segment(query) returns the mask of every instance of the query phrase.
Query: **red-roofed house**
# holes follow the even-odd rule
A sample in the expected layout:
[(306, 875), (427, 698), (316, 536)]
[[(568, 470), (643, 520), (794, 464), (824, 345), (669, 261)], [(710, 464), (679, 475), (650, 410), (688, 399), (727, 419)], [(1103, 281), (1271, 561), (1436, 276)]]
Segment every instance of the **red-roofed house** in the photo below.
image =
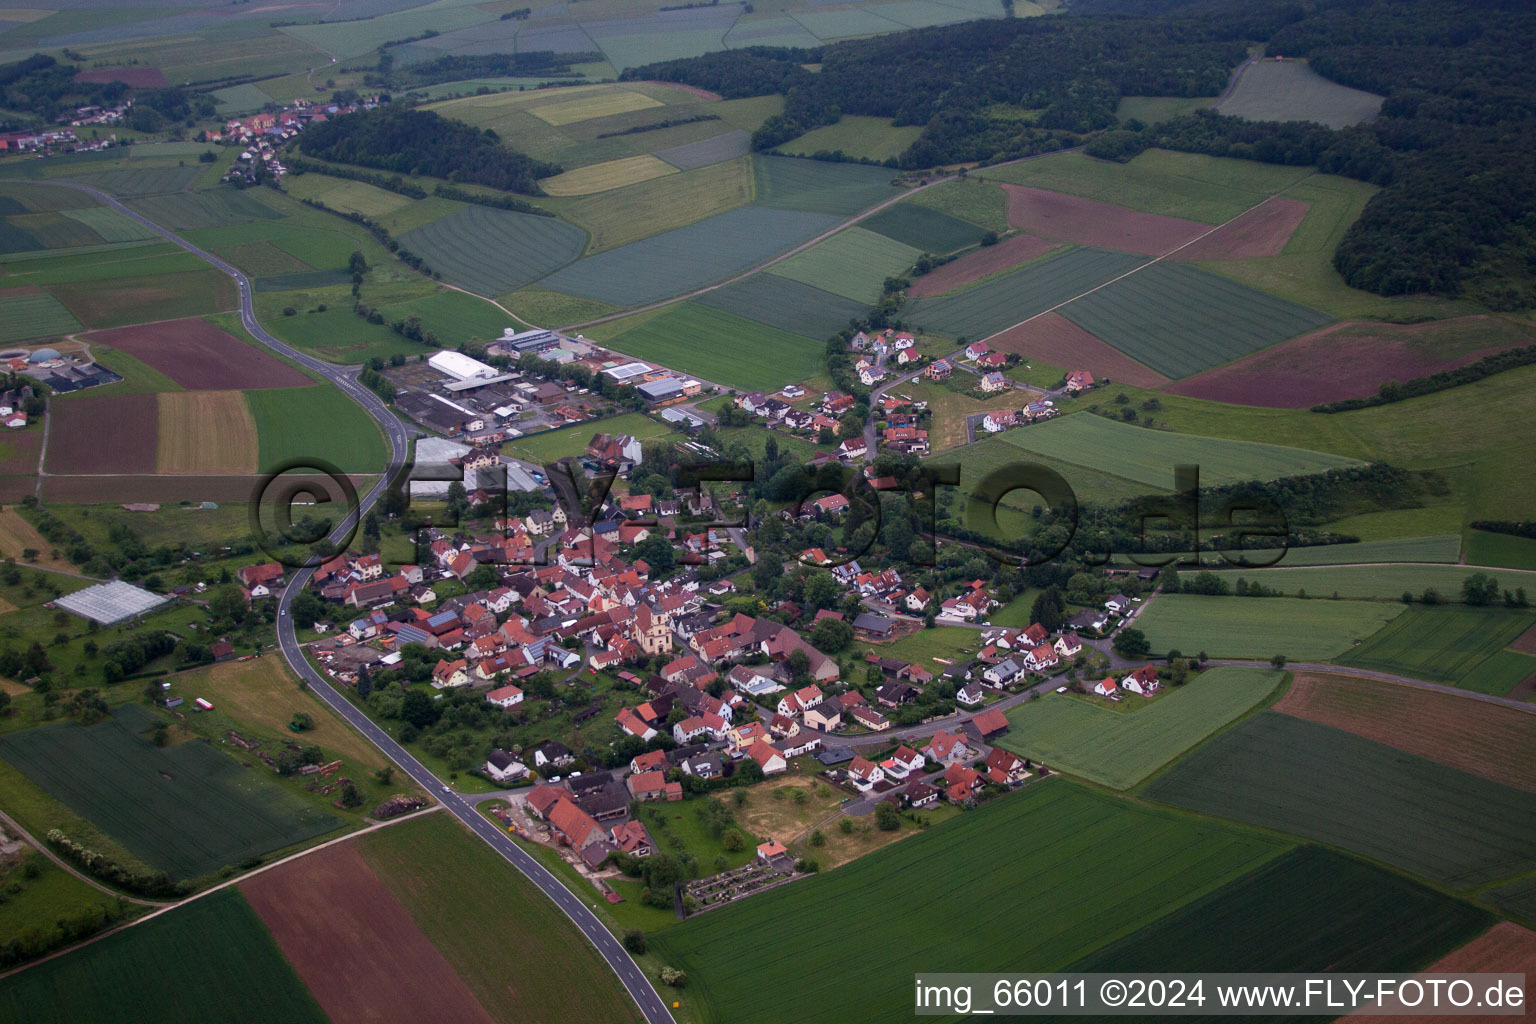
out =
[(765, 740), (757, 740), (748, 751), (748, 756), (754, 760), (765, 775), (781, 773), (787, 770), (787, 762), (781, 752)]
[(1125, 689), (1143, 696), (1150, 696), (1160, 689), (1160, 684), (1157, 671), (1152, 665), (1146, 665), (1123, 678), (1120, 685)]
[(656, 730), (644, 722), (632, 709), (624, 708), (616, 716), (616, 720), (622, 730), (646, 743), (657, 734)]
[(962, 736), (939, 730), (923, 749), (923, 753), (933, 761), (943, 764), (954, 764), (965, 760), (973, 755), (965, 743)]
[(875, 785), (884, 780), (885, 775), (881, 766), (869, 761), (862, 757), (856, 756), (850, 764), (847, 770), (851, 783), (861, 792), (867, 792)]
[(594, 819), (568, 799), (563, 797), (554, 803), (546, 815), (552, 829), (564, 844), (578, 851), (605, 837), (607, 833)]
[(524, 698), (524, 691), (515, 686), (508, 685), (487, 692), (485, 700), (503, 708), (510, 708), (522, 702)]

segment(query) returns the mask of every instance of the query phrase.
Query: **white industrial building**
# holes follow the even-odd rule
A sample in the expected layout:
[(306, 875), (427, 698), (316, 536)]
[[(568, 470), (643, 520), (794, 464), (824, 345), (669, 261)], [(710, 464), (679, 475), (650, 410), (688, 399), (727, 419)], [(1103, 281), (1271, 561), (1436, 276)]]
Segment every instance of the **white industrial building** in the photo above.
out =
[(435, 370), (463, 381), (479, 378), (492, 378), (498, 376), (498, 371), (491, 366), (458, 352), (443, 350), (428, 358), (428, 365)]

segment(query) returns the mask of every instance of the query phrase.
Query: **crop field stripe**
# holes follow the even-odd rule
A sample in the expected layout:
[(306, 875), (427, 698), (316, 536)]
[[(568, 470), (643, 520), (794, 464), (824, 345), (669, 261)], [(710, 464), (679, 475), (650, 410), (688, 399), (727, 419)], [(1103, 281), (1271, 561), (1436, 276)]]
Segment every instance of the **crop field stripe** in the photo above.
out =
[(1410, 972), (1422, 968), (1485, 929), (1492, 917), (1482, 910), (1389, 871), (1333, 851), (1308, 844), (1262, 865), (1247, 875), (1180, 908), (1070, 966), (1072, 972), (1170, 972), (1198, 963), (1204, 970), (1235, 972)]
[(840, 232), (807, 250), (769, 268), (768, 273), (829, 291), (853, 300), (873, 304), (879, 299), (885, 279), (899, 275), (911, 267), (921, 253), (910, 246), (856, 226)]
[(745, 130), (737, 129), (719, 135), (655, 152), (656, 157), (683, 171), (690, 170), (750, 155), (751, 134)]
[(865, 304), (798, 281), (767, 273), (758, 273), (727, 286), (709, 291), (690, 300), (698, 304), (714, 307), (770, 326), (818, 340), (824, 340), (847, 326), (851, 320), (867, 315), (868, 308)]
[[(1283, 678), (1279, 672), (1228, 667), (1211, 669), (1182, 687), (1167, 692), (1130, 713), (1119, 713), (1072, 696), (1052, 694), (1014, 709), (1009, 715), (1010, 732), (998, 741), (999, 746), (1048, 765), (1117, 789), (1129, 788), (1254, 707), (1273, 691)], [(1127, 694), (1127, 699), (1137, 703), (1145, 699)]]
[[(261, 1019), (296, 1024), (326, 1024), (327, 1020), (252, 909), (234, 888), (209, 895), (0, 981), (0, 1018), (44, 1024), (72, 1024), (83, 1020), (101, 1024), (135, 1024), (150, 1010), (158, 1024), (203, 1024), (208, 1021), (248, 1021), (257, 1010)], [(175, 965), (174, 999), (168, 996), (167, 966)]]
[(611, 190), (677, 173), (678, 169), (650, 154), (641, 154), (573, 169), (543, 180), (540, 184), (547, 193), (554, 196), (576, 196)]
[(838, 217), (825, 213), (744, 207), (613, 250), (606, 251), (565, 267), (539, 282), (547, 288), (628, 307), (659, 301), (699, 288), (749, 269), (837, 225)]
[(254, 474), (257, 470), (257, 432), (242, 391), (183, 391), (160, 394), (157, 398), (159, 420), (156, 471), (163, 474), (208, 474), (231, 473)]
[(145, 861), (179, 878), (197, 877), (254, 854), (266, 853), (335, 830), (342, 822), (285, 790), (278, 780), (242, 769), (235, 759), (194, 741), (160, 749), (138, 734), (152, 725), (156, 716), (135, 704), (118, 708), (111, 719), (87, 727), (72, 723), (38, 727), (0, 738), (0, 754), (54, 797), (108, 833)]
[(643, 109), (663, 106), (662, 102), (637, 91), (625, 89), (602, 92), (563, 101), (527, 106), (527, 111), (550, 125), (561, 126), (600, 117)]
[(1243, 821), (1329, 843), (1450, 885), (1466, 888), (1536, 869), (1536, 796), (1325, 725), (1268, 710), (1212, 740), (1147, 787), (1145, 797), (1195, 811)]
[[(1529, 611), (1495, 608), (1451, 607), (1436, 608), (1419, 606), (1410, 609), (1397, 620), (1339, 658), (1340, 663), (1460, 685), (1474, 675), (1484, 663), (1517, 639), (1536, 619)], [(1520, 678), (1484, 676), (1485, 692), (1507, 692)], [(1504, 666), (1511, 675), (1519, 672), (1519, 666)]]
[(922, 327), (955, 337), (982, 338), (995, 334), (1056, 307), (1146, 264), (1146, 257), (1080, 246), (956, 293), (932, 299), (918, 299), (911, 304), (910, 320)]
[(854, 164), (832, 163), (785, 157), (770, 157), (758, 155), (753, 157), (757, 186), (756, 204), (766, 207), (850, 216), (900, 194), (900, 190), (891, 185), (892, 172), (886, 169)]
[(1187, 265), (1163, 262), (1155, 264), (1062, 306), (1062, 315), (1133, 358), (1170, 377), (1188, 376), (1331, 323), (1333, 317)]
[(615, 337), (605, 343), (617, 351), (659, 363), (741, 391), (770, 390), (813, 376), (820, 370), (824, 347), (814, 341), (704, 306), (684, 303), (645, 323)]
[[(789, 970), (796, 978), (796, 1018), (811, 1024), (834, 1024), (857, 1019), (891, 1019), (910, 1013), (910, 992), (889, 979), (910, 976), (938, 962), (962, 963), (976, 971), (1058, 970), (1088, 954), (1110, 936), (1125, 933), (1241, 876), (1289, 846), (1244, 829), (1168, 814), (1052, 778), (837, 869), (692, 919), (647, 938), (666, 960), (686, 970), (701, 1021), (760, 1024), (783, 1021), (783, 1007), (762, 994)], [(849, 972), (846, 950), (869, 935), (902, 935), (883, 949), (881, 972)], [(891, 879), (925, 879), (891, 899)], [(733, 938), (754, 935), (754, 955), (742, 957)], [(1133, 850), (1135, 871), (1120, 870)]]
[(399, 244), (419, 255), (451, 281), (487, 297), (506, 293), (533, 282), (578, 259), (587, 242), (584, 232), (555, 218), (475, 207), (468, 207), (402, 235)]
[(91, 207), (79, 209), (62, 211), (64, 216), (77, 221), (94, 231), (104, 242), (111, 243), (131, 242), (159, 238), (156, 234), (119, 211), (108, 207)]
[(1204, 650), (1213, 657), (1268, 658), (1280, 653), (1292, 660), (1319, 660), (1337, 657), (1402, 613), (1402, 605), (1379, 602), (1162, 594), (1153, 599), (1136, 621), (1157, 654), (1176, 649), (1186, 652)]
[(1198, 464), (1204, 485), (1235, 483), (1248, 480), (1266, 480), (1315, 473), (1360, 463), (1343, 457), (1300, 449), (1153, 430), (1116, 422), (1093, 413), (1081, 412), (1001, 434), (1001, 439), (1022, 450), (1081, 465), (1157, 487), (1171, 487), (1175, 464)]

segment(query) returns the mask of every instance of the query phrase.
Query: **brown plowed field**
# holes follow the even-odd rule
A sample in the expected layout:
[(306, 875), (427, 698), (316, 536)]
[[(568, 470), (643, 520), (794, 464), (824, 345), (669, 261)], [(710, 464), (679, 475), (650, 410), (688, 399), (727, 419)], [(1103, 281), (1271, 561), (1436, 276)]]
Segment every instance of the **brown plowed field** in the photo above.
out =
[(1192, 221), (1139, 212), (1123, 207), (1036, 188), (1004, 184), (1003, 188), (1008, 193), (1008, 222), (1012, 226), (1042, 237), (1110, 249), (1153, 255), (1162, 255), (1210, 230), (1212, 226)]
[(1020, 234), (952, 261), (917, 279), (908, 290), (908, 295), (914, 297), (928, 297), (940, 294), (1037, 258), (1059, 246), (1055, 243), (1026, 234)]
[(1536, 626), (1532, 626), (1507, 646), (1512, 649), (1524, 653), (1536, 655)]
[(160, 68), (155, 67), (133, 66), (84, 70), (75, 75), (76, 82), (103, 84), (118, 81), (135, 88), (164, 88), (169, 84)]
[(1275, 197), (1244, 213), (1216, 231), (1177, 253), (1173, 258), (1179, 260), (1221, 260), (1263, 257), (1279, 254), (1310, 208), (1310, 203)]
[(1536, 792), (1536, 715), (1495, 704), (1411, 686), (1351, 676), (1297, 672), (1288, 693), (1274, 706), (1276, 711), (1339, 728), (1410, 753), (1514, 787)]
[(490, 1024), (492, 1019), (468, 987), (350, 843), (341, 843), (262, 873), (241, 884), (240, 889), (265, 924), (307, 987), (334, 1024), (410, 1021), (419, 1024)]
[(154, 473), (158, 416), (156, 395), (119, 395), (87, 393), (53, 401), (50, 410), (51, 421), (45, 467), (48, 473), (83, 474)]
[[(1459, 948), (1425, 969), (1426, 974), (1467, 973), (1523, 973), (1528, 977), (1536, 973), (1536, 933), (1506, 920), (1497, 924), (1478, 938)], [(1342, 1019), (1353, 1024), (1462, 1024), (1473, 1019), (1518, 1019), (1512, 1018), (1454, 1016), (1355, 1014)]]
[(38, 460), (38, 450), (41, 444), (42, 430), (33, 428), (20, 431), (7, 430), (0, 437), (0, 474), (36, 474)]
[(1536, 343), (1536, 332), (1499, 317), (1481, 315), (1414, 325), (1348, 322), (1336, 324), (1170, 386), (1170, 393), (1230, 403), (1285, 408), (1304, 408), (1321, 403), (1374, 395), (1386, 380), (1404, 381), (1458, 367), (1504, 349)]
[(1067, 370), (1087, 369), (1098, 378), (1106, 378), (1140, 387), (1157, 387), (1167, 383), (1169, 379), (1122, 353), (1064, 317), (1054, 313), (1047, 313), (989, 338), (988, 343), (994, 350), (1017, 354), (1030, 360), (1062, 367)]
[(206, 474), (233, 473), (254, 474), (257, 470), (258, 438), (256, 427), (242, 391), (183, 391), (158, 394), (159, 433), (157, 449), (157, 472), (167, 474)]
[[(110, 476), (47, 476), (43, 484), (43, 497), (49, 500), (74, 503), (158, 502), (163, 504), (181, 501), (250, 502), (259, 492), (267, 477), (248, 475), (157, 475), (148, 471)], [(351, 476), (360, 495), (366, 492), (376, 479), (372, 476)], [(326, 477), (316, 477), (316, 485), (323, 493), (330, 494), (336, 489)], [(301, 510), (295, 510), (295, 517), (300, 516)], [(48, 465), (52, 466), (51, 454)]]
[(308, 386), (314, 382), (302, 373), (261, 350), (245, 343), (202, 319), (188, 318), (152, 324), (95, 331), (83, 336), (89, 341), (123, 351), (164, 374), (180, 386), (192, 390), (246, 389)]

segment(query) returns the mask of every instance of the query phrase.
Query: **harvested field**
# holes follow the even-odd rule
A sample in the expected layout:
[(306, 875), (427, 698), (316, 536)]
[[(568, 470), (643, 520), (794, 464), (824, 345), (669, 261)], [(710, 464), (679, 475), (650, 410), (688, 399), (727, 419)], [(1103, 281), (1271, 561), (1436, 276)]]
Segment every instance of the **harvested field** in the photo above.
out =
[(1207, 225), (1194, 221), (1140, 212), (1111, 204), (1032, 187), (1005, 184), (1009, 199), (1008, 219), (1010, 225), (1041, 237), (1123, 251), (1160, 255), (1190, 241), (1209, 229)]
[(168, 83), (164, 73), (157, 67), (135, 66), (90, 69), (78, 72), (75, 77), (75, 82), (104, 84), (114, 82), (121, 82), (133, 88), (166, 88)]
[(81, 321), (91, 327), (101, 328), (204, 315), (235, 309), (237, 302), (233, 280), (218, 270), (208, 269), (186, 273), (117, 279), (109, 283), (100, 281), (52, 285), (50, 291)]
[(1397, 683), (1343, 675), (1303, 672), (1295, 674), (1287, 694), (1273, 706), (1276, 711), (1342, 729), (1423, 757), (1518, 788), (1536, 791), (1536, 715), (1481, 701)]
[(907, 292), (911, 298), (935, 296), (1038, 258), (1056, 248), (1056, 244), (1028, 234), (1019, 234), (990, 247), (986, 247), (950, 262), (915, 280)]
[(158, 416), (155, 394), (117, 395), (88, 393), (52, 403), (50, 436), (44, 466), (49, 473), (80, 474), (129, 474), (154, 472)]
[(39, 553), (33, 561), (39, 565), (71, 571), (73, 567), (66, 558), (53, 556), (54, 546), (41, 535), (33, 525), (14, 508), (7, 508), (0, 512), (0, 555), (21, 560), (26, 549), (34, 549)]
[(1383, 382), (1408, 380), (1459, 367), (1502, 350), (1536, 343), (1536, 333), (1513, 321), (1495, 316), (1479, 315), (1421, 324), (1343, 323), (1325, 328), (1167, 388), (1172, 393), (1223, 402), (1281, 408), (1305, 408), (1316, 404), (1376, 394)]
[(615, 189), (675, 173), (678, 169), (652, 155), (643, 154), (577, 168), (543, 180), (540, 184), (547, 193), (554, 196), (570, 196), (585, 195)]
[(1217, 260), (1240, 259), (1279, 255), (1310, 209), (1310, 204), (1303, 201), (1274, 197), (1249, 210), (1210, 234), (1177, 253), (1174, 258), (1180, 260)]
[[(1425, 968), (1424, 973), (1436, 974), (1457, 973), (1511, 973), (1536, 974), (1536, 933), (1506, 920), (1499, 923), (1479, 937)], [(1356, 1024), (1465, 1024), (1466, 1016), (1354, 1014), (1340, 1020)]]
[(1374, 119), (1380, 110), (1384, 97), (1337, 83), (1314, 72), (1305, 60), (1259, 60), (1244, 69), (1231, 92), (1218, 106), (1220, 113), (1255, 121), (1315, 121), (1336, 130)]
[(243, 391), (182, 391), (157, 395), (159, 429), (156, 462), (157, 473), (184, 474), (255, 473), (257, 469), (258, 436)]
[(637, 91), (623, 90), (596, 92), (574, 99), (528, 107), (528, 112), (551, 125), (560, 126), (636, 110), (663, 106), (662, 102)]
[(492, 1018), (350, 842), (344, 843), (267, 871), (241, 884), (240, 889), (334, 1024), (399, 1020), (457, 1024), (461, 1022), (491, 1022)]
[(989, 338), (988, 342), (993, 350), (1018, 354), (1028, 360), (1059, 366), (1069, 370), (1088, 369), (1095, 377), (1150, 388), (1168, 383), (1169, 379), (1105, 343), (1087, 331), (1056, 313), (1047, 313)]
[(186, 319), (93, 332), (85, 336), (87, 341), (123, 351), (163, 373), (182, 387), (192, 390), (207, 390), (306, 386), (313, 383), (305, 374), (199, 318)]

